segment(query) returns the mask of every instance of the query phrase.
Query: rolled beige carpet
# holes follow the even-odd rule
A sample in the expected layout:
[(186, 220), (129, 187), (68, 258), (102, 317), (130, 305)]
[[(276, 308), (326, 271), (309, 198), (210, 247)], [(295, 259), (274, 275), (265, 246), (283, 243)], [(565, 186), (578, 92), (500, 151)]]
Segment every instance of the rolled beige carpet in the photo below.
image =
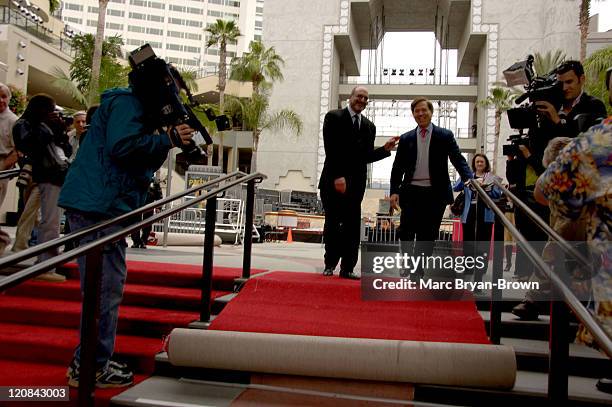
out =
[(508, 389), (513, 387), (516, 375), (516, 361), (513, 349), (505, 346), (349, 338), (323, 337), (225, 331), (184, 329), (178, 328), (171, 332), (168, 348), (169, 361), (174, 365), (182, 366), (294, 375), (431, 384), (454, 386)]

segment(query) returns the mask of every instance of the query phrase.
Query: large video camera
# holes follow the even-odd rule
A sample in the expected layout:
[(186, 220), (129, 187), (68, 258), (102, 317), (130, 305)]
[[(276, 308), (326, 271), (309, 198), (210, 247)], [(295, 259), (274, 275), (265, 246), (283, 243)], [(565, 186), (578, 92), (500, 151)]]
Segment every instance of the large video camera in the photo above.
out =
[[(503, 146), (503, 154), (509, 156), (515, 156), (519, 154), (518, 145), (529, 145), (529, 135), (524, 134), (525, 129), (533, 130), (540, 127), (540, 120), (535, 102), (545, 101), (551, 104), (556, 110), (560, 109), (564, 101), (564, 97), (562, 85), (556, 78), (556, 69), (544, 76), (536, 77), (533, 67), (534, 57), (530, 54), (526, 60), (514, 64), (503, 72), (505, 78), (508, 86), (515, 86), (524, 85), (525, 92), (514, 101), (521, 106), (507, 110), (508, 120), (511, 128), (519, 130), (519, 134), (511, 135), (508, 140), (511, 144)], [(521, 105), (527, 98), (529, 102)]]
[[(213, 143), (209, 133), (195, 115), (190, 106), (182, 102), (179, 87), (185, 90), (191, 107), (197, 105), (183, 79), (175, 68), (169, 65), (162, 59), (157, 57), (148, 43), (129, 53), (129, 60), (132, 70), (128, 75), (129, 81), (134, 93), (144, 106), (145, 115), (148, 125), (155, 129), (172, 126), (173, 130), (170, 135), (174, 145), (180, 147), (188, 162), (196, 163), (206, 157), (206, 152), (199, 145), (204, 144), (208, 145)], [(188, 145), (184, 145), (175, 127), (180, 124), (187, 124), (197, 132)], [(226, 116), (215, 117), (212, 111), (207, 111), (207, 115), (215, 120), (218, 130), (227, 130), (229, 126), (229, 121)]]

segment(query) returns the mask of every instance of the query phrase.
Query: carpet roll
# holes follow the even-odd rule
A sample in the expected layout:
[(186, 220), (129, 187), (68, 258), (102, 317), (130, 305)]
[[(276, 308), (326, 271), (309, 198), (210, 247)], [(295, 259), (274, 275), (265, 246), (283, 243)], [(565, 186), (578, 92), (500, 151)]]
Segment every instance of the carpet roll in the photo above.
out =
[(199, 330), (176, 328), (171, 333), (168, 348), (169, 361), (174, 365), (181, 366), (307, 376), (431, 384), (454, 386), (508, 389), (513, 387), (516, 375), (516, 361), (513, 348), (505, 346), (349, 338), (326, 337), (206, 330)]

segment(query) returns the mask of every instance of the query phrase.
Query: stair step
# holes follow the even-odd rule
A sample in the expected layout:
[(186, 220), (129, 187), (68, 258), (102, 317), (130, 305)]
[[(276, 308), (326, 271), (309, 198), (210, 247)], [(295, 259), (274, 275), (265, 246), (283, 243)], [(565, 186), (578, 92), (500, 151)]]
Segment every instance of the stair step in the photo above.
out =
[[(0, 299), (0, 322), (62, 327), (67, 328), (78, 328), (80, 319), (81, 303), (76, 301), (63, 301), (52, 299), (43, 299), (2, 295)], [(185, 327), (191, 322), (199, 318), (199, 312), (176, 310), (172, 310), (125, 305), (120, 306), (118, 330), (119, 333), (135, 333), (139, 335), (158, 338), (169, 333), (174, 327)]]
[[(544, 373), (523, 371), (519, 370), (514, 388), (510, 390), (500, 390), (452, 387), (429, 385), (415, 385), (415, 401), (442, 403), (453, 403), (459, 405), (467, 405), (477, 407), (487, 407), (501, 405), (524, 405), (529, 406), (536, 405), (553, 406), (547, 402), (548, 375)], [(568, 391), (569, 399), (568, 406), (579, 407), (590, 407), (608, 405), (612, 405), (612, 395), (598, 391), (595, 386), (598, 379), (573, 376), (569, 376), (568, 381), (569, 387)]]
[[(570, 375), (586, 377), (597, 378), (605, 376), (612, 371), (612, 361), (601, 353), (590, 347), (581, 344), (569, 343), (570, 356), (568, 367)], [(515, 351), (519, 370), (540, 372), (544, 373), (548, 372), (549, 354), (549, 344), (547, 341), (513, 338), (502, 338), (500, 343), (513, 347)]]
[[(184, 287), (166, 287), (129, 283), (125, 285), (122, 305), (133, 305), (169, 309), (198, 310), (201, 302), (201, 289)], [(7, 295), (13, 296), (56, 299), (60, 299), (68, 301), (81, 301), (80, 281), (70, 279), (62, 283), (52, 283), (41, 281), (28, 281), (7, 291)], [(229, 291), (221, 291), (213, 290), (211, 294), (212, 299), (226, 295)]]
[[(200, 287), (202, 276), (202, 265), (197, 265), (183, 264), (179, 265), (166, 263), (157, 263), (134, 261), (128, 261), (127, 284), (154, 285), (168, 287)], [(224, 291), (233, 291), (234, 279), (241, 277), (241, 270), (236, 268), (220, 267), (213, 267), (213, 289)], [(76, 263), (67, 263), (60, 268), (60, 272), (68, 276), (73, 279), (79, 279), (78, 267)], [(260, 269), (251, 269), (252, 276), (265, 271)], [(176, 267), (180, 267), (179, 271)]]
[[(78, 341), (79, 330), (57, 327), (24, 325), (11, 323), (0, 323), (0, 341), (3, 345), (0, 349), (0, 359), (27, 361), (42, 363), (58, 364), (67, 367), (71, 360)], [(154, 357), (163, 347), (162, 338), (150, 338), (127, 335), (118, 335), (115, 344), (115, 359), (125, 362), (133, 369), (138, 372), (152, 374), (155, 364)], [(44, 346), (41, 346), (41, 339), (44, 340)]]
[[(548, 341), (550, 320), (548, 315), (540, 315), (538, 320), (534, 321), (525, 321), (508, 312), (502, 312), (501, 325), (501, 336), (518, 338)], [(573, 341), (579, 325), (571, 321), (569, 325), (568, 336), (568, 341)], [(485, 329), (489, 333), (490, 311), (479, 311), (485, 323)]]

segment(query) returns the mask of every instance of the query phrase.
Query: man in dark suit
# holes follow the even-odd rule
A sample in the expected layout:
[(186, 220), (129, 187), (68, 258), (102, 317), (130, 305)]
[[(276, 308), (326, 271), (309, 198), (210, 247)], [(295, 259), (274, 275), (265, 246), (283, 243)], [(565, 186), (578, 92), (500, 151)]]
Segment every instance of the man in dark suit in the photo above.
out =
[(366, 88), (358, 86), (352, 90), (347, 108), (329, 111), (324, 118), (323, 135), (326, 158), (318, 187), (325, 212), (324, 238), (325, 246), (325, 267), (323, 275), (331, 276), (341, 258), (340, 278), (359, 279), (352, 273), (357, 261), (360, 235), (361, 213), (361, 203), (366, 189), (367, 164), (390, 156), (390, 152), (395, 146), (399, 137), (391, 137), (382, 148), (373, 149), (376, 132), (374, 124), (361, 114), (368, 102), (368, 92)]
[[(410, 106), (418, 127), (400, 136), (399, 142), (391, 175), (390, 202), (393, 209), (402, 208), (400, 223), (400, 238), (404, 252), (410, 254), (430, 256), (433, 251), (433, 244), (438, 234), (445, 207), (454, 201), (448, 171), (448, 158), (452, 163), (464, 182), (472, 178), (472, 173), (456, 142), (452, 132), (432, 124), (433, 104), (425, 98), (416, 98)], [(412, 244), (416, 237), (417, 245)], [(417, 273), (422, 275), (422, 269)]]

